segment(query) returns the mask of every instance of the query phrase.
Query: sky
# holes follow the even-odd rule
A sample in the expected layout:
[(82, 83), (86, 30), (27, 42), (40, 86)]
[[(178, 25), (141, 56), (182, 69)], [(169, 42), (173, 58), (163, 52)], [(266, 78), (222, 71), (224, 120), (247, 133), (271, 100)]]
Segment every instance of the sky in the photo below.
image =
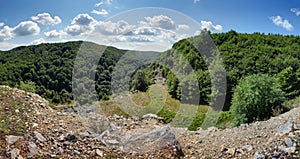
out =
[(105, 45), (110, 45), (125, 49), (135, 49), (160, 51), (171, 47), (173, 43), (181, 39), (199, 34), (202, 29), (207, 29), (214, 33), (225, 32), (232, 30), (243, 33), (251, 33), (256, 32), (289, 35), (300, 35), (300, 0), (189, 0), (41, 0), (0, 0), (0, 50), (6, 50), (23, 45), (33, 45), (42, 43), (61, 42), (79, 40), (85, 40), (94, 42)]

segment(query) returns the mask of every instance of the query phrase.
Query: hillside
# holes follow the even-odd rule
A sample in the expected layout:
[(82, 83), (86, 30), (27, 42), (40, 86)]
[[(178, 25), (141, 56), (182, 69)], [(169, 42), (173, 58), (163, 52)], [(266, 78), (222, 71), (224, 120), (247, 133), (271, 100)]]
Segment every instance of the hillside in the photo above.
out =
[(299, 158), (300, 141), (300, 112), (299, 107), (279, 116), (266, 121), (247, 124), (231, 129), (220, 130), (212, 127), (207, 130), (188, 131), (184, 129), (176, 128), (166, 125), (162, 119), (154, 115), (149, 114), (141, 118), (132, 117), (127, 119), (121, 116), (115, 115), (107, 117), (102, 116), (94, 107), (83, 109), (76, 114), (56, 111), (50, 108), (49, 103), (38, 95), (11, 88), (6, 86), (0, 86), (0, 115), (1, 122), (0, 155), (3, 158), (113, 158), (169, 158), (173, 157), (177, 158), (278, 158)]
[[(211, 62), (203, 54), (208, 50), (202, 50), (196, 46), (206, 46), (203, 42), (213, 40), (220, 53), (226, 72), (227, 83), (225, 107), (222, 110), (228, 110), (230, 106), (233, 91), (239, 80), (246, 76), (259, 73), (267, 74), (278, 77), (282, 83), (282, 88), (288, 99), (292, 99), (300, 95), (300, 59), (299, 55), (300, 49), (300, 36), (267, 35), (258, 33), (248, 34), (244, 34), (233, 31), (225, 33), (212, 34), (201, 36), (201, 35), (179, 41), (173, 45), (172, 49), (160, 54), (160, 56), (152, 62), (159, 64), (152, 64), (150, 68), (144, 69), (145, 66), (139, 68), (148, 76), (146, 80), (149, 84), (153, 83), (154, 74), (159, 69), (167, 80), (166, 81), (170, 95), (174, 98), (184, 100), (191, 101), (189, 96), (185, 97), (187, 99), (181, 99), (182, 95), (181, 93), (182, 86), (187, 86), (186, 90), (194, 91), (195, 86), (188, 83), (192, 78), (198, 79), (199, 90), (194, 93), (200, 93), (201, 97), (199, 103), (206, 105), (210, 103), (211, 85), (211, 75), (208, 69), (207, 62)], [(76, 100), (84, 103), (84, 98), (108, 100), (112, 95), (111, 84), (112, 72), (119, 73), (128, 71), (131, 64), (136, 63), (137, 66), (158, 53), (151, 53), (144, 59), (131, 51), (133, 56), (128, 56), (126, 65), (121, 70), (113, 70), (119, 59), (128, 51), (110, 47), (102, 46), (92, 43), (79, 41), (73, 42), (49, 44), (43, 44), (25, 47), (20, 47), (7, 51), (0, 51), (0, 84), (13, 87), (26, 88), (31, 87), (32, 91), (40, 95), (52, 103), (69, 103), (74, 100), (73, 93), (90, 90), (91, 84), (95, 81), (96, 96), (90, 97), (85, 96), (81, 97), (76, 97)], [(179, 72), (183, 69), (187, 68), (186, 61), (189, 62), (196, 75), (195, 77), (178, 77), (169, 69), (175, 65)], [(84, 76), (92, 76), (89, 74), (95, 74), (95, 80), (81, 84), (72, 87), (72, 81)], [(86, 57), (93, 62), (87, 63), (84, 61), (76, 61), (77, 65), (75, 68), (75, 63), (76, 57), (84, 46)], [(178, 59), (179, 55), (183, 55), (185, 59)], [(84, 79), (79, 79), (79, 83), (88, 80)], [(96, 68), (95, 72), (91, 72), (91, 68)], [(179, 83), (178, 78), (180, 78), (184, 83)], [(77, 74), (73, 74), (74, 69), (77, 70)], [(158, 65), (165, 62), (165, 66)], [(147, 52), (142, 52), (145, 56)]]
[[(25, 47), (20, 47), (7, 51), (0, 51), (0, 84), (23, 89), (30, 89), (27, 91), (35, 92), (54, 104), (63, 103), (63, 104), (72, 102), (75, 97), (78, 103), (83, 103), (89, 98), (108, 100), (112, 92), (110, 86), (111, 78), (114, 67), (120, 58), (120, 57), (129, 52), (129, 55), (142, 54), (154, 57), (158, 52), (143, 52), (122, 50), (112, 47), (104, 46), (89, 42), (77, 41), (75, 42), (45, 44)], [(73, 97), (76, 92), (83, 92), (90, 89), (91, 83), (95, 83), (93, 90), (96, 90), (96, 96), (85, 95)], [(141, 55), (139, 59), (135, 60), (135, 56), (132, 56), (131, 62), (139, 61), (140, 62), (144, 60)]]
[[(194, 85), (187, 82), (183, 83), (179, 83), (179, 79), (182, 81), (189, 81), (191, 80), (189, 76), (176, 77), (173, 71), (177, 69), (178, 72), (183, 71), (187, 72), (187, 67), (190, 67), (184, 61), (188, 61), (196, 75), (200, 91), (200, 104), (206, 104), (210, 103), (210, 95), (212, 91), (211, 85), (213, 80), (212, 73), (215, 72), (217, 61), (210, 60), (219, 56), (223, 64), (219, 64), (222, 68), (217, 68), (219, 72), (219, 75), (226, 76), (226, 85), (227, 83), (225, 105), (223, 110), (228, 110), (231, 104), (231, 101), (235, 86), (238, 84), (239, 80), (247, 76), (260, 73), (278, 77), (282, 83), (282, 90), (285, 92), (288, 99), (292, 99), (300, 95), (300, 44), (300, 36), (288, 36), (268, 34), (269, 35), (257, 33), (249, 34), (238, 33), (234, 31), (230, 31), (226, 33), (211, 34), (206, 33), (193, 37), (182, 40), (174, 44), (172, 48), (159, 56), (158, 61), (163, 61), (167, 65), (162, 68), (163, 76), (167, 78), (167, 82), (170, 94), (175, 98), (182, 99), (181, 90), (184, 85), (189, 91), (193, 91)], [(216, 76), (218, 80), (224, 81), (225, 77), (220, 77)], [(161, 68), (160, 64), (152, 66), (156, 69)], [(180, 59), (179, 55), (183, 55), (186, 59)], [(221, 72), (223, 65), (225, 68), (225, 73)], [(218, 52), (218, 54), (214, 56), (214, 52)], [(171, 72), (169, 68), (173, 69)], [(225, 92), (223, 89), (221, 92)], [(184, 98), (189, 98), (188, 96)]]

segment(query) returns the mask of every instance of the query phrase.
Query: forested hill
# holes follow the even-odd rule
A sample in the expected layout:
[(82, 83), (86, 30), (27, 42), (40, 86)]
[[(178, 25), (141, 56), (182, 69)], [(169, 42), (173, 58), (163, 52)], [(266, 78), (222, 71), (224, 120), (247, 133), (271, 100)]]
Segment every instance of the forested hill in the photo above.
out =
[[(268, 74), (272, 76), (276, 76), (280, 81), (287, 98), (293, 98), (300, 95), (300, 36), (290, 36), (292, 35), (284, 36), (280, 35), (255, 33), (251, 34), (243, 34), (232, 31), (226, 33), (210, 34), (210, 35), (219, 51), (226, 70), (227, 84), (226, 102), (225, 111), (229, 108), (234, 88), (242, 77), (259, 73)], [(175, 52), (179, 52), (185, 56), (194, 69), (199, 83), (201, 94), (201, 102), (205, 104), (209, 102), (209, 96), (211, 92), (211, 83), (207, 66), (203, 58), (192, 44), (194, 42), (203, 40), (203, 36), (198, 36), (182, 40), (174, 44), (173, 49), (161, 55), (163, 57), (170, 56), (174, 56)], [(164, 74), (167, 78), (168, 87), (171, 95), (176, 98), (180, 99), (181, 95), (181, 86), (178, 81), (171, 72), (165, 69)]]
[[(72, 74), (75, 58), (83, 42), (81, 41), (74, 42), (59, 43), (47, 44), (43, 44), (25, 47), (18, 47), (9, 51), (4, 51), (0, 52), (0, 85), (7, 85), (27, 90), (39, 94), (53, 103), (64, 103), (69, 102), (73, 99), (72, 94)], [(110, 74), (112, 70), (112, 67), (124, 53), (126, 51), (117, 49), (113, 47), (105, 47), (106, 49), (103, 54), (97, 69), (99, 73), (98, 79), (96, 86), (97, 90), (101, 93), (99, 97), (101, 99), (106, 98), (110, 93), (109, 87), (108, 87), (110, 79)], [(103, 46), (88, 42), (84, 42), (86, 46), (89, 45), (89, 49), (94, 51), (103, 50)]]
[[(227, 80), (227, 107), (230, 103), (233, 89), (241, 78), (248, 75), (259, 73), (263, 73), (278, 77), (282, 83), (285, 92), (288, 98), (293, 98), (300, 95), (300, 36), (267, 35), (258, 33), (250, 34), (241, 34), (234, 31), (230, 31), (226, 33), (210, 34), (220, 52), (225, 65)], [(83, 42), (73, 42), (49, 44), (42, 44), (34, 46), (20, 47), (7, 51), (0, 51), (0, 85), (7, 85), (26, 89), (39, 94), (50, 101), (56, 103), (62, 103), (69, 102), (73, 99), (72, 94), (72, 72), (75, 58), (77, 53)], [(203, 59), (193, 46), (189, 42), (191, 38), (178, 41), (174, 44), (172, 49), (161, 54), (160, 57), (171, 58), (176, 50), (186, 57), (195, 71), (200, 87), (201, 103), (208, 103), (211, 91), (210, 80), (209, 73)], [(111, 94), (111, 90), (110, 86), (111, 76), (114, 66), (122, 55), (127, 51), (112, 47), (108, 47), (101, 58), (97, 67), (96, 80), (96, 90), (98, 94), (98, 99), (108, 99)], [(173, 97), (180, 99), (181, 95), (181, 85), (176, 77), (169, 70), (158, 65), (152, 65), (151, 69), (144, 69), (145, 74), (152, 74), (160, 68), (167, 79), (168, 90)], [(101, 46), (89, 42), (90, 49), (96, 52)], [(197, 36), (192, 38), (200, 40), (202, 36)], [(150, 84), (151, 80), (147, 79)]]

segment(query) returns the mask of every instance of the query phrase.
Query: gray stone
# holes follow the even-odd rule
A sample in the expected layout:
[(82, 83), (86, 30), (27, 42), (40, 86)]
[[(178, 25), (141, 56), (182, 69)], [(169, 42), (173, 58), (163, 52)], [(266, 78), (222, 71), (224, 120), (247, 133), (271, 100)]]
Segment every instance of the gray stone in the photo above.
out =
[(112, 139), (110, 140), (106, 140), (105, 143), (107, 146), (113, 149), (118, 149), (120, 146), (120, 142), (116, 141), (118, 140)]
[(74, 150), (74, 154), (76, 155), (80, 155), (82, 153), (78, 152), (80, 151)]
[(234, 156), (236, 151), (236, 149), (234, 148), (230, 148), (225, 152), (228, 154), (232, 156)]
[(57, 151), (56, 155), (61, 155), (65, 152), (64, 151), (60, 146), (58, 149), (58, 153)]
[(98, 149), (96, 149), (96, 154), (101, 157), (105, 156), (103, 155), (103, 151), (102, 151)]
[(293, 143), (291, 139), (289, 138), (285, 138), (285, 142), (287, 146), (288, 147), (292, 147), (293, 145)]
[(296, 149), (294, 146), (293, 147), (289, 147), (285, 149), (285, 153), (286, 151), (288, 154), (292, 154), (295, 153)]
[(111, 133), (117, 129), (115, 125), (111, 123), (110, 124), (107, 129), (108, 130), (106, 130), (100, 134), (97, 138), (100, 139), (106, 137), (108, 137)]
[(265, 157), (265, 155), (261, 154), (260, 154), (257, 152), (256, 152), (253, 157), (255, 159), (264, 159)]
[[(165, 126), (156, 129), (147, 133), (142, 134), (131, 138), (123, 143), (123, 150), (127, 152), (133, 152), (131, 151), (142, 152), (146, 152), (152, 150), (156, 150), (164, 148), (169, 148), (170, 146), (174, 146), (177, 150), (177, 152), (181, 155), (183, 155), (183, 153), (180, 145), (174, 134), (172, 132), (170, 127), (169, 126)], [(138, 149), (139, 145), (141, 147)]]
[(29, 158), (35, 157), (38, 153), (38, 148), (36, 144), (32, 142), (29, 142), (28, 145), (29, 153), (27, 155), (28, 159)]
[(142, 119), (154, 119), (158, 121), (163, 121), (164, 123), (164, 119), (160, 117), (159, 117), (155, 114), (146, 114), (142, 116)]
[(16, 148), (15, 148), (11, 150), (10, 153), (11, 158), (14, 159), (18, 157), (20, 153), (20, 150)]
[(254, 148), (253, 147), (252, 145), (246, 145), (242, 147), (242, 149), (249, 152), (250, 151)]
[(82, 119), (84, 125), (90, 133), (94, 134), (98, 134), (98, 135), (102, 133), (108, 128), (110, 123), (108, 119), (106, 117), (99, 114), (94, 113), (91, 113), (87, 114), (81, 115), (81, 119)]
[(37, 140), (41, 141), (39, 142), (44, 142), (48, 140), (43, 136), (43, 135), (36, 131), (34, 131), (34, 134)]
[(13, 144), (19, 140), (23, 139), (23, 137), (21, 136), (8, 135), (7, 137), (6, 135), (6, 141), (8, 145), (12, 145)]
[(290, 119), (288, 122), (282, 125), (280, 125), (276, 132), (276, 134), (286, 134), (292, 131), (295, 119)]

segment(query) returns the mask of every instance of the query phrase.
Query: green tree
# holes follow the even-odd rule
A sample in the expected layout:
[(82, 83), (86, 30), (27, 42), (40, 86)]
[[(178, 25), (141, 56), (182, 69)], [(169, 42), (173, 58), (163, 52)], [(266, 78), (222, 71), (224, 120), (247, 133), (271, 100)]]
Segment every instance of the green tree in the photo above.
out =
[(149, 83), (147, 80), (145, 73), (141, 70), (138, 70), (133, 77), (131, 84), (131, 88), (134, 90), (138, 90), (144, 92), (148, 89)]
[(271, 110), (278, 109), (282, 109), (282, 104), (285, 100), (284, 93), (281, 89), (281, 86), (277, 78), (264, 74), (254, 74), (256, 75), (251, 75), (241, 79), (239, 83), (235, 89), (232, 101), (231, 111), (232, 111), (234, 118), (234, 124), (239, 125), (243, 123), (247, 123), (252, 122), (258, 120), (262, 120), (267, 119), (273, 115)]

